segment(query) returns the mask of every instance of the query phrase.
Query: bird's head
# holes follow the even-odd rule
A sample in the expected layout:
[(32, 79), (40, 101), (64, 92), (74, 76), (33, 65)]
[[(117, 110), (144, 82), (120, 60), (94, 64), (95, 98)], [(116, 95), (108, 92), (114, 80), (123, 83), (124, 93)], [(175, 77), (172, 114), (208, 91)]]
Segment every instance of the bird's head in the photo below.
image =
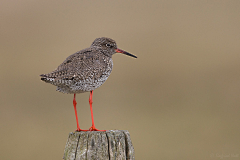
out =
[(137, 57), (129, 53), (118, 48), (117, 49), (117, 45), (115, 41), (109, 38), (103, 37), (95, 39), (91, 46), (92, 47), (98, 47), (96, 48), (100, 49), (104, 51), (102, 52), (108, 56), (112, 57), (112, 55), (116, 53), (120, 53), (137, 58)]

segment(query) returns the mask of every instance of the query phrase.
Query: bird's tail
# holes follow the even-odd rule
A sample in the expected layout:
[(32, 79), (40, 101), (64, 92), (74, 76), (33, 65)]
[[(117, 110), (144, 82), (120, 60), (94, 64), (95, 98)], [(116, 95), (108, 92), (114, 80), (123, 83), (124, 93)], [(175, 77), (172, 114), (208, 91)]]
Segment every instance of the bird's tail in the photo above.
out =
[(46, 74), (41, 74), (40, 76), (42, 81), (47, 82), (45, 83), (50, 83), (54, 81), (54, 78), (52, 77), (48, 77), (48, 75)]

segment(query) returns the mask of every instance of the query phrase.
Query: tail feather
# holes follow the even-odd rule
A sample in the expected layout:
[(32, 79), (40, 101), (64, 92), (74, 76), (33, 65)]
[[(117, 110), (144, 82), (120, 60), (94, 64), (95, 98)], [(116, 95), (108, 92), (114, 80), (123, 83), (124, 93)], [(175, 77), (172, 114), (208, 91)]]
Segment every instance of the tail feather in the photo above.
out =
[(53, 81), (54, 81), (55, 77), (48, 77), (48, 75), (44, 74), (39, 75), (41, 76), (41, 80), (45, 82), (49, 83)]

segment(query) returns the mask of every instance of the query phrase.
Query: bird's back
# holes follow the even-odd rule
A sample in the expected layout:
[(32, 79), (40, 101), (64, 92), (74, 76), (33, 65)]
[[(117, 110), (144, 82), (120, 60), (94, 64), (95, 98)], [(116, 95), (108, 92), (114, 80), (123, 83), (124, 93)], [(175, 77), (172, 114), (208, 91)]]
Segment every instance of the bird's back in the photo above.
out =
[(57, 86), (57, 90), (64, 93), (80, 93), (90, 91), (95, 89), (99, 87), (106, 81), (112, 70), (113, 64), (111, 57), (105, 55), (102, 51), (92, 47), (82, 50), (71, 55), (61, 64), (57, 68), (57, 69), (50, 73), (40, 75), (42, 80), (53, 85)]

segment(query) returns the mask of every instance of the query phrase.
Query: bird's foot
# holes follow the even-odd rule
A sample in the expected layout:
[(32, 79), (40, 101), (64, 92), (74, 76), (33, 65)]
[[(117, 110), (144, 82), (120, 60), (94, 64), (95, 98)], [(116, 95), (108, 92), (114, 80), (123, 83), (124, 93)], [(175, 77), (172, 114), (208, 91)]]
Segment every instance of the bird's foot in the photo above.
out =
[(105, 132), (107, 130), (99, 130), (94, 127), (96, 126), (93, 126), (89, 128), (89, 131), (101, 131)]
[(88, 131), (90, 130), (85, 130), (78, 128), (74, 131), (77, 132), (84, 131)]

